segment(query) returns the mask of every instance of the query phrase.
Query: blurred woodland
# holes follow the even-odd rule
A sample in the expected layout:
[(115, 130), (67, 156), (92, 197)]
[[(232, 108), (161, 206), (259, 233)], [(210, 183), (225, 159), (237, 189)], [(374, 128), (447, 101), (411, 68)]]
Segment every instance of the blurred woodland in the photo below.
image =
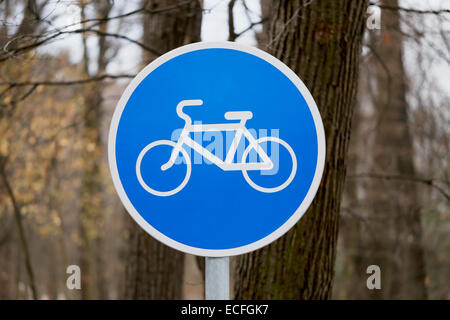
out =
[[(116, 194), (109, 173), (106, 154), (107, 133), (113, 110), (125, 87), (139, 70), (160, 55), (182, 45), (203, 40), (236, 41), (257, 46), (281, 60), (300, 76), (313, 95), (323, 118), (327, 141), (327, 158), (321, 186), (310, 209), (293, 229), (269, 246), (249, 254), (232, 258), (232, 297), (243, 299), (450, 299), (450, 125), (450, 2), (443, 0), (425, 2), (408, 0), (167, 0), (0, 0), (0, 299), (203, 299), (204, 259), (184, 254), (159, 243), (141, 230), (125, 211)], [(368, 290), (366, 268), (371, 265), (380, 265), (382, 290)], [(81, 269), (81, 290), (69, 290), (66, 285), (68, 265), (78, 265)], [(381, 13), (379, 28), (374, 28), (370, 21), (375, 13)]]

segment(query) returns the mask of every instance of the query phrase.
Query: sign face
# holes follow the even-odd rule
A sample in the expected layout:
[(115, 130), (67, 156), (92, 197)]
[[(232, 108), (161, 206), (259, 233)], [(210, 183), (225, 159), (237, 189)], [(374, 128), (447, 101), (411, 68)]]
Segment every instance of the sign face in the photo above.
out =
[(293, 71), (274, 57), (258, 49), (228, 42), (218, 43), (205, 42), (183, 46), (160, 57), (144, 68), (127, 87), (117, 106), (111, 123), (108, 146), (109, 165), (114, 184), (122, 202), (135, 221), (152, 236), (169, 246), (188, 253), (205, 256), (227, 256), (247, 253), (268, 244), (287, 232), (301, 217), (311, 203), (320, 183), (325, 159), (325, 140), (323, 126), (318, 109), (309, 91)]

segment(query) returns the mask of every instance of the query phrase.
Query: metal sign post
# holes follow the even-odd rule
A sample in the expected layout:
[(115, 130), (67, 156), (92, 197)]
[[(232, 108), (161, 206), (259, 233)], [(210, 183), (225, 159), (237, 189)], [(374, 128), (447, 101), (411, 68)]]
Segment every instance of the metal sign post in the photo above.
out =
[(230, 292), (229, 269), (229, 257), (206, 257), (205, 262), (205, 300), (230, 300)]

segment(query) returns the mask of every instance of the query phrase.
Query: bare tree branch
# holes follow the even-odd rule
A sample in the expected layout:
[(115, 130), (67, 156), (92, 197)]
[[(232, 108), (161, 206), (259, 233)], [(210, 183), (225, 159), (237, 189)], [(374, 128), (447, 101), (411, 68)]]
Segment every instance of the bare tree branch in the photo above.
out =
[[(434, 188), (438, 191), (448, 200), (450, 200), (450, 194), (445, 191), (442, 187), (437, 184), (438, 180), (430, 178), (424, 178), (413, 176), (408, 176), (393, 174), (371, 173), (355, 173), (347, 175), (350, 178), (370, 178), (386, 180), (394, 180), (407, 181), (424, 184)], [(450, 183), (445, 181), (439, 181), (447, 185)]]
[(6, 53), (0, 56), (0, 62), (4, 61), (17, 54), (23, 52), (36, 48), (60, 36), (68, 34), (94, 33), (104, 37), (112, 37), (128, 41), (132, 43), (137, 45), (143, 49), (152, 53), (159, 56), (161, 53), (154, 49), (149, 47), (142, 43), (136, 40), (130, 38), (124, 35), (113, 33), (103, 32), (99, 30), (90, 28), (80, 28), (80, 29), (64, 31), (60, 31), (54, 34), (40, 40), (27, 45), (17, 47), (10, 51), (9, 52), (8, 48), (13, 42), (25, 37), (31, 38), (36, 37), (38, 38), (42, 36), (19, 36), (8, 41), (5, 45), (3, 49)]
[(30, 256), (28, 243), (26, 237), (22, 219), (22, 215), (21, 208), (18, 203), (12, 188), (7, 177), (5, 169), (6, 157), (0, 155), (0, 175), (2, 179), (8, 195), (12, 204), (15, 218), (17, 225), (21, 244), (24, 251), (25, 260), (26, 268), (29, 279), (33, 299), (38, 299), (37, 289), (36, 288), (34, 274)]
[[(113, 79), (134, 78), (136, 75), (127, 74), (119, 75), (105, 74), (98, 76), (83, 79), (79, 79), (64, 81), (50, 81), (45, 80), (41, 81), (36, 81), (14, 82), (0, 82), (0, 86), (4, 85), (9, 86), (9, 90), (14, 87), (33, 86), (61, 86), (72, 85), (83, 84), (91, 82), (100, 81), (108, 79)], [(6, 92), (2, 92), (3, 95)]]
[(387, 5), (375, 2), (370, 2), (370, 5), (376, 6), (382, 9), (391, 10), (403, 11), (404, 12), (419, 14), (433, 14), (437, 15), (450, 13), (450, 9), (429, 10), (423, 10), (411, 8), (406, 8), (404, 7)]
[[(91, 32), (96, 33), (101, 36), (110, 37), (114, 37), (119, 39), (126, 40), (141, 47), (143, 49), (157, 55), (161, 55), (160, 52), (124, 35), (113, 33), (101, 32), (98, 30), (93, 28), (99, 25), (115, 19), (119, 19), (132, 16), (132, 15), (141, 13), (148, 14), (157, 14), (176, 9), (197, 0), (187, 0), (166, 7), (152, 10), (145, 8), (140, 8), (127, 13), (111, 17), (106, 17), (87, 19), (58, 28), (39, 35), (34, 35), (19, 33), (8, 41), (3, 48), (4, 54), (0, 56), (0, 62), (4, 61), (19, 53), (22, 53), (40, 46), (65, 34), (73, 34), (87, 32)], [(37, 41), (29, 44), (15, 47), (12, 51), (7, 49), (15, 42), (23, 39), (41, 39)], [(81, 24), (85, 24), (89, 22), (98, 22), (95, 24), (91, 25), (87, 28), (82, 28), (74, 30), (66, 30), (67, 28)]]
[(266, 17), (264, 18), (263, 18), (259, 21), (255, 22), (251, 22), (249, 26), (243, 30), (241, 32), (237, 33), (235, 38), (237, 38), (241, 36), (247, 32), (251, 30), (257, 25), (261, 24), (267, 21), (269, 19)]

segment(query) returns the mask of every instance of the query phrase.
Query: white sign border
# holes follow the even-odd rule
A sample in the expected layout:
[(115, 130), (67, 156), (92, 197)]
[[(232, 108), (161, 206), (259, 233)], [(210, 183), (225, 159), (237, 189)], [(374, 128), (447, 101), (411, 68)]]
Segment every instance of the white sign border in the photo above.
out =
[[(312, 202), (319, 187), (324, 168), (326, 151), (324, 130), (322, 120), (316, 104), (310, 92), (298, 76), (292, 70), (279, 60), (271, 55), (259, 49), (233, 42), (198, 42), (177, 48), (161, 56), (148, 65), (140, 72), (136, 76), (126, 88), (117, 105), (111, 121), (108, 140), (108, 161), (113, 182), (117, 193), (128, 212), (141, 228), (161, 242), (173, 248), (190, 254), (211, 257), (221, 257), (238, 255), (247, 253), (258, 249), (269, 244), (279, 238), (294, 226), (307, 210)], [(293, 215), (280, 227), (265, 237), (255, 242), (242, 246), (229, 249), (206, 249), (189, 246), (172, 239), (157, 230), (146, 221), (142, 217), (134, 207), (125, 192), (120, 179), (117, 167), (115, 151), (117, 129), (123, 111), (131, 95), (143, 79), (154, 70), (166, 62), (180, 55), (193, 51), (213, 48), (232, 49), (254, 55), (264, 60), (274, 66), (290, 79), (304, 97), (313, 117), (316, 129), (318, 141), (318, 153), (316, 170), (310, 187), (304, 199)]]

